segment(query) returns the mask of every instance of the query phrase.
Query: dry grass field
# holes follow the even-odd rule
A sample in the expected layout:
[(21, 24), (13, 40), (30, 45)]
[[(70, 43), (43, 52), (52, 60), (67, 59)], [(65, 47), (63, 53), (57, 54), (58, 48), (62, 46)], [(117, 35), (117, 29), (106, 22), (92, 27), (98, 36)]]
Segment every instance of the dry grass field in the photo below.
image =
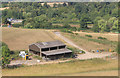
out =
[[(69, 39), (82, 48), (88, 51), (92, 50), (105, 49), (103, 50), (108, 51), (110, 49), (115, 51), (116, 49), (117, 44), (118, 40), (118, 35), (116, 34), (110, 34), (96, 33), (90, 33), (82, 32), (78, 32), (77, 31), (78, 35), (67, 33), (62, 33), (63, 35)], [(102, 40), (96, 39), (99, 37), (104, 37), (108, 39), (106, 40)], [(92, 35), (92, 38), (87, 37), (84, 35)]]
[(77, 33), (81, 36), (85, 36), (87, 34), (88, 35), (92, 35), (93, 37), (91, 38), (96, 39), (98, 38), (96, 37), (102, 36), (100, 37), (104, 37), (111, 41), (118, 41), (118, 34), (108, 33), (93, 33), (81, 32), (74, 32)]
[(34, 66), (24, 67), (13, 69), (3, 69), (2, 71), (3, 76), (75, 76), (73, 75), (78, 76), (96, 76), (94, 75), (99, 76), (117, 76), (118, 74), (118, 70), (117, 72), (118, 67), (118, 63), (117, 60), (108, 60), (98, 59), (94, 59), (92, 60), (80, 61), (78, 60), (77, 62), (77, 60), (69, 62), (64, 63), (54, 64), (38, 65)]
[[(106, 71), (100, 71), (88, 72), (83, 73), (71, 74), (71, 76), (118, 76), (118, 70), (110, 70)], [(69, 76), (69, 75), (68, 74), (68, 76)]]
[(41, 29), (29, 29), (15, 28), (9, 28), (6, 27), (2, 28), (2, 41), (6, 43), (11, 50), (27, 50), (28, 49), (28, 45), (29, 45), (36, 42), (40, 41), (44, 42), (48, 41), (52, 41), (57, 39), (57, 37), (55, 37), (55, 35), (50, 31), (45, 30)]

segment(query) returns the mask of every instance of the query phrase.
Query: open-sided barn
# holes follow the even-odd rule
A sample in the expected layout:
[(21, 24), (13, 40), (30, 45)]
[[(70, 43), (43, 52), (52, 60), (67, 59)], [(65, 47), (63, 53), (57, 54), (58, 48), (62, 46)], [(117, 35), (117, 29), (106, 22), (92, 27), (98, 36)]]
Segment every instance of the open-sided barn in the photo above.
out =
[(61, 57), (67, 57), (71, 56), (72, 52), (71, 50), (67, 49), (65, 44), (62, 42), (58, 40), (54, 41), (48, 42), (44, 42), (34, 43), (30, 45), (29, 46), (29, 52), (39, 55), (41, 57), (43, 57), (53, 59), (57, 59)]

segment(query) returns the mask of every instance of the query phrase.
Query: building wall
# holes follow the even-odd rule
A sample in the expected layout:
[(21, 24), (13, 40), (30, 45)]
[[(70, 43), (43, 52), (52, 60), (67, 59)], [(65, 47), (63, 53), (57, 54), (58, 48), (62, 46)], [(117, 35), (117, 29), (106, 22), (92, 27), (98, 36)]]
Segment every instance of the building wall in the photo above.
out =
[(32, 50), (37, 51), (35, 52), (40, 52), (40, 48), (39, 48), (34, 44), (33, 44), (29, 46), (29, 51)]

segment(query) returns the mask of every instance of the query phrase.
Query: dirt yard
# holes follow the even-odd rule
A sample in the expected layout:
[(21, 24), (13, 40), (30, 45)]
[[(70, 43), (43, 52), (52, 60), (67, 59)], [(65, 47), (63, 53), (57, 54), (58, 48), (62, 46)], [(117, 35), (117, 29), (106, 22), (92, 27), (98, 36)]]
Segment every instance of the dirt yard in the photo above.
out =
[(45, 30), (41, 29), (27, 29), (15, 28), (11, 28), (3, 27), (2, 30), (2, 41), (6, 43), (11, 50), (27, 50), (28, 49), (28, 45), (29, 45), (36, 42), (40, 41), (44, 42), (48, 41), (52, 41), (57, 39), (57, 37), (55, 37), (53, 33), (50, 31)]

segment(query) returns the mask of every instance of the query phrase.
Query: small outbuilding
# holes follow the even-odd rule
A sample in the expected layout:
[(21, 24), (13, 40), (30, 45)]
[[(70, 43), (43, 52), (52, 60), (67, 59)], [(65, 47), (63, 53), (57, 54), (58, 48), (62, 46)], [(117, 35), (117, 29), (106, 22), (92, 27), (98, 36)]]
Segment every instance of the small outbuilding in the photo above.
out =
[(43, 57), (53, 59), (57, 59), (63, 57), (70, 57), (72, 53), (72, 51), (66, 48), (66, 45), (62, 42), (58, 40), (55, 41), (45, 42), (34, 43), (30, 45), (29, 46), (29, 52), (31, 52), (31, 53), (39, 55), (41, 57)]

